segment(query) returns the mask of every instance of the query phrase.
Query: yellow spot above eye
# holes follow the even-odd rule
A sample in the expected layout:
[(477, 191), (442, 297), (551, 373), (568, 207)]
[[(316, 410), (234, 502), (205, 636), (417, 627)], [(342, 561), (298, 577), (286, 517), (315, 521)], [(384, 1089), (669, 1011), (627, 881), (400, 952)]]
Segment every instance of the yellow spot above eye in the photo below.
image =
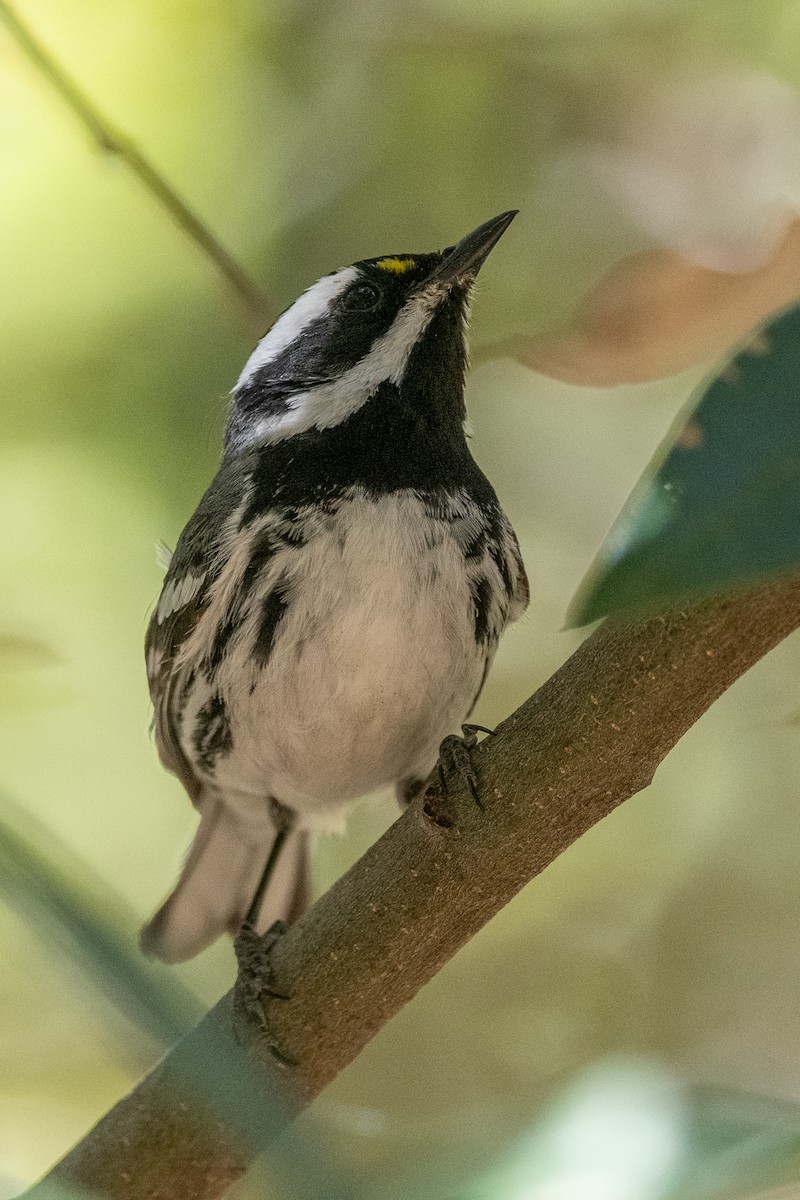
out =
[(415, 260), (411, 257), (387, 257), (381, 259), (376, 263), (377, 267), (388, 272), (396, 273), (400, 274), (410, 270), (415, 266)]

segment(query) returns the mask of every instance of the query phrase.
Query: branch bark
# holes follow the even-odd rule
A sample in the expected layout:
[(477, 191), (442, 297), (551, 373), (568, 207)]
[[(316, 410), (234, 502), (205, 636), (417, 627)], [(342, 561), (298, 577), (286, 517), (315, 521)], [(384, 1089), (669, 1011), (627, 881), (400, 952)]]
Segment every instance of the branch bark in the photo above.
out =
[(287, 1103), (282, 1125), (316, 1097), (428, 980), (532, 878), (623, 800), (647, 786), (665, 755), (720, 695), (754, 663), (800, 625), (800, 579), (793, 577), (725, 599), (633, 622), (610, 619), (600, 626), (558, 671), (474, 753), (485, 804), (484, 812), (456, 785), (446, 797), (434, 786), (280, 940), (272, 953), (273, 986), (291, 998), (271, 1001), (267, 1016), (281, 1050), (296, 1066), (281, 1066), (252, 1027), (234, 1029), (232, 993), (122, 1101), (27, 1195), (40, 1199), (50, 1182), (99, 1192), (113, 1200), (213, 1200), (235, 1181), (279, 1128), (273, 1126), (248, 1139), (201, 1099), (189, 1083), (210, 1042), (248, 1053), (266, 1089), (282, 1088)]

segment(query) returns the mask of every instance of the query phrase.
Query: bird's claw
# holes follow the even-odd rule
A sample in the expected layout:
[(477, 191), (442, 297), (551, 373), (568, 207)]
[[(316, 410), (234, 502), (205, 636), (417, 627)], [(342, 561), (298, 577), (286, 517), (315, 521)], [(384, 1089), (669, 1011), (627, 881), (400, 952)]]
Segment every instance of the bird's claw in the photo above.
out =
[(444, 739), (440, 746), (438, 769), (440, 782), (444, 795), (448, 791), (446, 777), (449, 771), (457, 772), (468, 788), (477, 806), (483, 811), (484, 806), (479, 793), (477, 776), (471, 760), (471, 753), (478, 743), (477, 733), (481, 732), (492, 735), (494, 731), (483, 726), (474, 724), (463, 724), (462, 729), (462, 736), (450, 735)]
[(270, 1052), (283, 1066), (295, 1066), (295, 1062), (280, 1050), (270, 1027), (267, 1014), (267, 1002), (273, 1000), (288, 1000), (291, 996), (272, 987), (274, 971), (271, 956), (274, 946), (288, 928), (284, 921), (276, 921), (264, 935), (260, 935), (249, 921), (245, 921), (240, 927), (233, 942), (238, 964), (237, 980), (234, 988), (233, 1003), (235, 1016), (247, 1025), (256, 1027), (264, 1040)]

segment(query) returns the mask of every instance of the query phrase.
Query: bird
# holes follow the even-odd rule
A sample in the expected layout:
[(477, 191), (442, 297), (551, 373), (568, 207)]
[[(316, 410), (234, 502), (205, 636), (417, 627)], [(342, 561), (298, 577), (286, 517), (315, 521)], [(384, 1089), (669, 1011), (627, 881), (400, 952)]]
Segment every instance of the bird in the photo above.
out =
[(199, 813), (199, 824), (176, 886), (141, 933), (143, 952), (173, 964), (193, 957), (227, 931), (235, 936), (246, 921), (260, 936), (277, 922), (294, 920), (308, 904), (309, 838), (313, 830), (340, 829), (349, 806), (377, 788), (393, 787), (402, 809), (422, 793), (446, 743), (471, 747), (477, 727), (466, 725), (486, 678), (502, 632), (527, 609), (529, 589), (518, 540), (492, 486), (470, 453), (465, 405), (466, 333), (471, 295), (478, 271), (518, 211), (494, 217), (442, 252), (391, 254), (365, 259), (321, 277), (281, 314), (252, 352), (231, 393), (219, 470), (177, 541), (146, 633), (146, 658), (156, 744), (162, 764), (179, 779)]

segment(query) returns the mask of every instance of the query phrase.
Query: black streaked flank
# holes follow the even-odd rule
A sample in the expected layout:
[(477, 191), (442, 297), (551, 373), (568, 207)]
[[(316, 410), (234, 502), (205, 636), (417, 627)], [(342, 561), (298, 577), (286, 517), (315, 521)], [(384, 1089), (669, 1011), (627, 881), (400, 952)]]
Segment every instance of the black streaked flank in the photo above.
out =
[(208, 585), (205, 581), (196, 594), (187, 603), (176, 609), (160, 622), (157, 617), (157, 608), (153, 613), (148, 628), (146, 640), (146, 648), (148, 652), (152, 649), (162, 656), (162, 666), (168, 664), (191, 632), (208, 604)]
[(472, 536), (465, 546), (463, 551), (465, 559), (475, 559), (483, 557), (487, 543), (487, 532), (486, 528), (482, 528)]
[(288, 607), (287, 588), (284, 584), (276, 587), (263, 601), (261, 619), (253, 651), (254, 656), (262, 665), (266, 663), (270, 656), (279, 625)]
[(149, 624), (145, 643), (147, 652), (154, 650), (162, 656), (162, 669), (167, 670), (182, 644), (196, 626), (208, 605), (210, 588), (219, 575), (220, 567), (217, 551), (223, 528), (243, 498), (249, 477), (239, 463), (223, 460), (221, 467), (180, 536), (164, 579), (164, 588), (189, 574), (204, 575), (202, 584), (194, 596), (184, 605), (159, 622), (155, 610)]
[[(298, 549), (303, 547), (308, 540), (297, 511), (286, 513), (279, 526), (271, 526), (259, 533), (254, 541), (249, 562), (243, 574), (237, 597), (217, 630), (210, 652), (205, 661), (204, 666), (207, 678), (214, 679), (233, 636), (240, 627), (247, 600), (277, 551), (283, 546), (287, 545)], [(264, 661), (269, 657), (276, 624), (282, 615), (283, 609), (278, 612), (276, 606), (284, 603), (279, 589), (270, 593), (265, 600), (260, 628), (255, 647), (255, 654)]]
[(231, 639), (240, 627), (239, 616), (239, 606), (235, 605), (228, 612), (225, 618), (218, 627), (209, 653), (202, 665), (207, 678), (211, 680), (218, 670), (221, 664)]
[(241, 579), (241, 593), (243, 597), (247, 597), (260, 576), (274, 555), (277, 548), (274, 529), (269, 527), (257, 535), (253, 542), (250, 552), (250, 559)]
[(189, 697), (196, 681), (197, 672), (194, 667), (187, 672), (185, 677), (182, 681), (178, 693), (179, 716), (182, 716), (184, 707), (188, 697)]
[(213, 694), (198, 712), (192, 736), (193, 747), (195, 752), (195, 762), (206, 772), (213, 773), (218, 757), (230, 753), (233, 747), (232, 731), (225, 704), (219, 694)]
[(241, 587), (242, 596), (248, 595), (278, 550), (284, 547), (300, 549), (306, 545), (309, 539), (308, 524), (303, 512), (296, 508), (289, 508), (281, 511), (280, 521), (270, 524), (257, 534), (252, 545), (250, 559), (242, 576)]
[(510, 599), (513, 594), (513, 584), (507, 560), (501, 544), (494, 540), (490, 540), (489, 545), (489, 553), (497, 568), (503, 583), (506, 593)]
[(301, 510), (295, 507), (285, 509), (279, 529), (279, 535), (282, 541), (290, 546), (301, 548), (306, 545), (308, 538)]
[(471, 582), (470, 586), (473, 602), (473, 613), (475, 636), (477, 643), (484, 643), (488, 640), (490, 629), (490, 615), (492, 599), (492, 588), (488, 579), (484, 576), (479, 576)]

